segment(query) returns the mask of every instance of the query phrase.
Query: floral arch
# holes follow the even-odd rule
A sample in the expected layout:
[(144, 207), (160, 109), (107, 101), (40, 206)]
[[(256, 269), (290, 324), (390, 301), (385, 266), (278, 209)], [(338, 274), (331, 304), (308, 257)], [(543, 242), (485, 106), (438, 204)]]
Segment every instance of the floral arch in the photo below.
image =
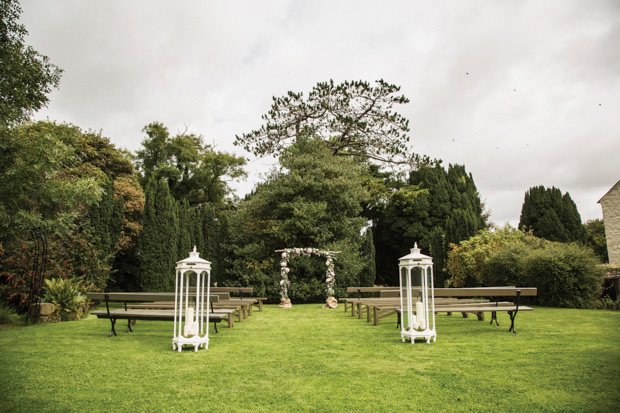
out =
[(290, 284), (288, 277), (290, 270), (287, 263), (290, 259), (302, 256), (310, 256), (314, 255), (320, 257), (324, 257), (326, 266), (326, 276), (325, 280), (326, 286), (327, 303), (323, 308), (333, 308), (337, 307), (337, 301), (334, 297), (335, 276), (334, 265), (334, 255), (339, 253), (339, 251), (327, 251), (314, 248), (287, 248), (275, 251), (281, 253), (280, 272), (281, 273), (280, 288), (281, 302), (280, 307), (288, 308), (292, 306), (288, 294), (288, 288)]

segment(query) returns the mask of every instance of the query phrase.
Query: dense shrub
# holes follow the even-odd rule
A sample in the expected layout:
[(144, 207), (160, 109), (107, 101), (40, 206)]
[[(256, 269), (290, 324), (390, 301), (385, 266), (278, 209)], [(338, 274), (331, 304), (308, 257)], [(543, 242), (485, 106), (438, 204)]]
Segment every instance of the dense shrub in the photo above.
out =
[(550, 243), (543, 248), (530, 251), (523, 259), (524, 280), (527, 284), (538, 288), (537, 302), (542, 305), (562, 307), (589, 308), (595, 306), (596, 300), (601, 294), (603, 271), (598, 265), (598, 259), (590, 249), (574, 244)]
[[(451, 244), (451, 250), (448, 255), (447, 268), (450, 277), (446, 282), (447, 287), (465, 287), (488, 286), (504, 284), (498, 280), (506, 277), (500, 273), (489, 275), (487, 265), (488, 259), (496, 253), (514, 245), (522, 245), (537, 248), (547, 241), (534, 236), (529, 232), (520, 231), (507, 224), (505, 227), (496, 229), (492, 231), (487, 229), (481, 231), (475, 236), (461, 242), (457, 245)], [(496, 266), (502, 263), (495, 262)]]
[[(89, 290), (103, 290), (110, 280), (111, 272), (111, 265), (99, 257), (97, 252), (83, 236), (61, 238), (52, 236), (48, 238), (48, 251), (44, 274), (45, 278), (77, 279), (83, 287)], [(26, 311), (25, 304), (31, 291), (32, 268), (34, 257), (34, 247), (32, 241), (20, 240), (5, 246), (0, 252), (0, 297), (22, 312)]]
[(449, 256), (448, 269), (453, 277), (448, 280), (450, 286), (462, 287), (512, 285), (527, 287), (536, 287), (539, 295), (531, 301), (542, 305), (562, 307), (591, 308), (597, 307), (597, 300), (601, 294), (603, 273), (598, 258), (590, 248), (575, 243), (569, 244), (550, 242), (521, 231), (507, 227), (494, 232), (483, 232), (454, 247)]
[(523, 243), (516, 243), (507, 245), (499, 249), (490, 255), (484, 262), (483, 277), (484, 285), (489, 286), (500, 286), (507, 285), (524, 286), (526, 282), (524, 278), (523, 258), (532, 248)]

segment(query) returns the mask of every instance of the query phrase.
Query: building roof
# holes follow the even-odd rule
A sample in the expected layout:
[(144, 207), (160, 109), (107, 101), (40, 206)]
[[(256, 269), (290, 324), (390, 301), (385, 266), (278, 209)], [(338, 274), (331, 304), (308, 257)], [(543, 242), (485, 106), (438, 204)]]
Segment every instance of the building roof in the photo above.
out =
[(606, 197), (612, 192), (618, 190), (620, 190), (620, 179), (606, 194), (601, 197), (597, 203), (601, 203), (602, 200)]

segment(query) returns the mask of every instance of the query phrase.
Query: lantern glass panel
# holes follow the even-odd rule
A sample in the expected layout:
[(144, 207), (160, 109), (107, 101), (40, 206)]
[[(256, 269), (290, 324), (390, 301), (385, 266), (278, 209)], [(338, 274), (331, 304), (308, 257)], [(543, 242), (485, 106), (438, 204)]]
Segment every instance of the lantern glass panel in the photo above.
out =
[(433, 286), (433, 280), (432, 267), (428, 267), (426, 270), (427, 276), (426, 284), (429, 289)]
[(412, 278), (413, 295), (414, 301), (421, 301), (423, 284), (423, 269), (419, 267), (415, 267), (411, 269)]
[(412, 314), (412, 299), (411, 292), (412, 294), (411, 286), (410, 277), (408, 277), (408, 272), (407, 268), (401, 268), (400, 276), (401, 278), (400, 282), (401, 290), (400, 294), (401, 296), (401, 305), (403, 309), (401, 313), (402, 315), (402, 327), (408, 330), (411, 325), (410, 315)]
[(423, 286), (424, 276), (424, 270), (419, 267), (414, 267), (411, 271), (412, 275), (412, 279), (413, 301), (414, 301), (413, 308), (415, 311), (416, 329), (424, 329), (426, 325), (424, 312), (423, 305), (425, 305)]

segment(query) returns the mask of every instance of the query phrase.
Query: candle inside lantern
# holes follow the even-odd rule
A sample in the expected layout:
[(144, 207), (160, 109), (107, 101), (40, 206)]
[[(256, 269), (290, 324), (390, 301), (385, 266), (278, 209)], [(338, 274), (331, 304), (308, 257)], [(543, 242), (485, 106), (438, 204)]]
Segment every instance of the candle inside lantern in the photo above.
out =
[(194, 308), (192, 307), (187, 307), (185, 317), (184, 336), (191, 336), (196, 335), (196, 324), (194, 320)]
[(418, 323), (418, 327), (423, 330), (426, 329), (426, 320), (425, 316), (424, 303), (423, 303), (419, 301), (417, 302), (416, 303), (416, 316)]

